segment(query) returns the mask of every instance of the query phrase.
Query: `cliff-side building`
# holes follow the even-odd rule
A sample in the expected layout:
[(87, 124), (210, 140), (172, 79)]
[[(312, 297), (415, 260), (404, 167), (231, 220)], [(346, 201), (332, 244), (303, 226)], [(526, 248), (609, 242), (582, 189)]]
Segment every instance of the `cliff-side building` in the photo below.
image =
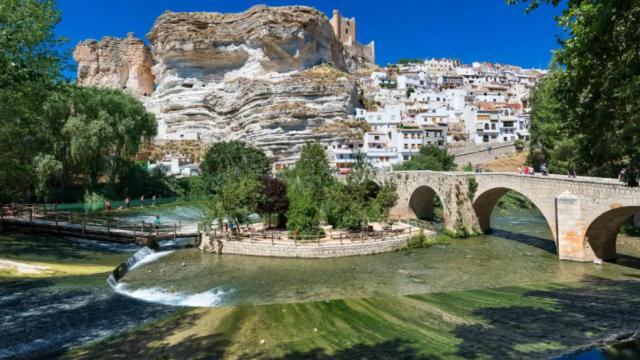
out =
[(361, 64), (375, 64), (375, 44), (372, 40), (367, 46), (357, 42), (357, 27), (355, 18), (343, 18), (338, 9), (333, 9), (333, 16), (330, 21), (333, 30), (337, 38), (343, 45), (349, 54), (356, 57)]

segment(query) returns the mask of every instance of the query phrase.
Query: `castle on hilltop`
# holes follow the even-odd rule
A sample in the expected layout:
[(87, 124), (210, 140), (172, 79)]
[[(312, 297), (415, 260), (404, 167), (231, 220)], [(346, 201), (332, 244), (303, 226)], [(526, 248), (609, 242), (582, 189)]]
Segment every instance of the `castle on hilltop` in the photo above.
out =
[(333, 16), (330, 21), (333, 30), (337, 38), (351, 55), (355, 55), (359, 62), (365, 64), (375, 64), (375, 44), (372, 40), (368, 45), (364, 45), (356, 41), (357, 27), (355, 18), (343, 18), (338, 9), (333, 9)]

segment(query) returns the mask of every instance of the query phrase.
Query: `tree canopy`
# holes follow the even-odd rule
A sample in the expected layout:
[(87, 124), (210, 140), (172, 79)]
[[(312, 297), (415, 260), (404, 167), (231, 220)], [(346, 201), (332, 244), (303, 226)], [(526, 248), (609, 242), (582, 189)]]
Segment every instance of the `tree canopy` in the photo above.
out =
[(225, 181), (226, 177), (250, 177), (257, 179), (267, 175), (270, 170), (269, 160), (262, 151), (243, 142), (239, 141), (230, 141), (213, 143), (206, 153), (201, 163), (202, 174), (206, 179), (209, 184), (211, 191), (215, 191), (215, 188)]
[(444, 171), (448, 171), (455, 170), (456, 166), (453, 155), (449, 155), (445, 149), (442, 149), (434, 145), (428, 145), (421, 148), (418, 154), (414, 155), (411, 159), (400, 164), (393, 169), (403, 171), (421, 170)]
[(0, 2), (0, 125), (0, 201), (18, 201), (49, 200), (56, 187), (64, 188), (70, 185), (95, 188), (99, 178), (107, 178), (112, 186), (117, 182), (124, 164), (137, 153), (143, 141), (155, 135), (156, 127), (153, 115), (146, 112), (139, 101), (117, 90), (82, 88), (66, 84), (61, 74), (66, 62), (60, 50), (65, 40), (55, 34), (55, 26), (59, 23), (61, 15), (53, 0), (5, 0)]
[[(552, 169), (565, 170), (570, 166), (580, 173), (597, 176), (615, 176), (622, 168), (627, 168), (627, 183), (636, 185), (640, 164), (640, 61), (640, 3), (636, 1), (606, 0), (571, 0), (566, 3), (566, 8), (556, 20), (568, 36), (560, 39), (560, 49), (554, 52), (551, 71), (548, 77), (540, 83), (532, 97), (532, 160), (547, 160)], [(528, 12), (543, 3), (558, 5), (559, 0), (529, 1)], [(513, 5), (524, 1), (506, 0)]]

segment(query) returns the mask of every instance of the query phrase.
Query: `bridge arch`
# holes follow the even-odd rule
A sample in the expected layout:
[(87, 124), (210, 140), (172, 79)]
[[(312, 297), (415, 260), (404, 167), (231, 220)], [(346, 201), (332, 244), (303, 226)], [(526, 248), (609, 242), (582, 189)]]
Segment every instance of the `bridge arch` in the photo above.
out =
[(622, 225), (628, 221), (636, 214), (640, 211), (640, 206), (620, 206), (605, 211), (599, 214), (589, 225), (585, 234), (586, 239), (594, 254), (598, 258), (605, 260), (612, 260), (616, 258), (616, 243), (619, 231)]
[(541, 212), (551, 230), (555, 241), (555, 233), (554, 229), (555, 223), (553, 214), (546, 210), (541, 201), (522, 189), (516, 189), (512, 187), (502, 186), (498, 186), (496, 187), (488, 188), (476, 195), (473, 204), (473, 208), (476, 214), (481, 230), (486, 233), (490, 231), (491, 227), (491, 215), (499, 200), (509, 191), (513, 191), (523, 196), (533, 203), (537, 209)]
[(433, 220), (435, 216), (435, 198), (438, 197), (443, 207), (442, 197), (438, 195), (435, 189), (427, 185), (421, 185), (412, 191), (409, 201), (409, 208), (415, 218), (423, 220)]

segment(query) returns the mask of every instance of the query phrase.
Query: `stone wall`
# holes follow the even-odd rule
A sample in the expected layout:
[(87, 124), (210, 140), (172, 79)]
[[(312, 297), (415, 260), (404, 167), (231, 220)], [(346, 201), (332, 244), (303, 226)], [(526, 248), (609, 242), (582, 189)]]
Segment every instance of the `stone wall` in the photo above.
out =
[(461, 167), (470, 163), (473, 165), (479, 164), (499, 158), (505, 156), (509, 156), (518, 153), (514, 144), (504, 144), (502, 145), (493, 145), (491, 152), (489, 152), (485, 146), (481, 149), (473, 151), (464, 152), (455, 154), (455, 163)]
[(261, 243), (257, 243), (223, 240), (222, 254), (231, 254), (255, 256), (277, 257), (290, 258), (328, 258), (369, 255), (395, 251), (405, 247), (410, 237), (406, 236), (393, 239), (382, 241), (347, 244), (323, 245), (319, 246), (311, 245), (304, 245), (299, 246), (278, 244), (274, 245)]

